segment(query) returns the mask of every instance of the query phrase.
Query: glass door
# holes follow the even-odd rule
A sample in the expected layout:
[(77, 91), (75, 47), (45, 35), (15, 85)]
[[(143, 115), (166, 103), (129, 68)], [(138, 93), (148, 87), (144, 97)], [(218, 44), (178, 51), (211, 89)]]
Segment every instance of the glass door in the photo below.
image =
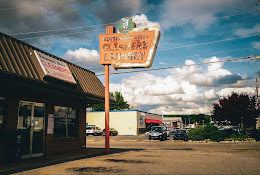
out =
[(20, 102), (19, 109), (19, 113), (17, 131), (20, 137), (19, 140), (21, 157), (24, 158), (22, 159), (27, 158), (41, 156), (43, 155), (44, 145), (44, 114), (45, 108), (44, 104), (39, 103), (27, 102)]

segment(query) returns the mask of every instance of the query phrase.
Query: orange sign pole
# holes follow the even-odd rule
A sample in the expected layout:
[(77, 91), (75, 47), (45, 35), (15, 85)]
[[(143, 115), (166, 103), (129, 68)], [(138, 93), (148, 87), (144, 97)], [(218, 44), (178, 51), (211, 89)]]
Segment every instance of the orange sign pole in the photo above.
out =
[[(109, 153), (109, 138), (110, 134), (109, 125), (109, 105), (110, 107), (109, 102), (109, 64), (106, 64), (105, 67), (105, 131), (106, 129), (105, 138), (105, 152), (108, 153)], [(115, 27), (113, 26), (107, 26), (106, 29), (106, 34), (111, 34), (115, 32)]]

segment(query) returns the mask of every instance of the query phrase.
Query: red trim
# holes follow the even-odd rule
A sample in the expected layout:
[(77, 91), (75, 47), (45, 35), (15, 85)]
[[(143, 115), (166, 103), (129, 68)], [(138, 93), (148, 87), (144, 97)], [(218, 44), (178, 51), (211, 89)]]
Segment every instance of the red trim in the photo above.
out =
[(145, 123), (163, 123), (163, 122), (159, 120), (145, 119)]

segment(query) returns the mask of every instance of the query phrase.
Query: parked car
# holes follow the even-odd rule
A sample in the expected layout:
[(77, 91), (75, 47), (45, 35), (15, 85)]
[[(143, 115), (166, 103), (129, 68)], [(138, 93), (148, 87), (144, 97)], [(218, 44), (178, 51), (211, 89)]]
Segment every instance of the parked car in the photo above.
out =
[(86, 127), (86, 135), (88, 136), (89, 135), (93, 135), (97, 136), (98, 135), (102, 135), (103, 133), (102, 129), (98, 127), (97, 127), (94, 125), (90, 125)]
[(171, 134), (172, 136), (175, 130), (174, 129), (170, 127), (166, 127), (167, 133), (168, 138)]
[[(118, 135), (118, 131), (113, 128), (109, 128), (110, 134), (110, 136), (114, 136)], [(105, 128), (104, 130), (103, 128), (103, 134), (105, 137), (106, 132)]]
[(181, 140), (188, 141), (188, 136), (186, 131), (181, 129), (179, 130), (175, 130), (175, 132), (173, 134), (173, 140)]
[(160, 139), (158, 140), (163, 141), (167, 139), (167, 131), (165, 126), (153, 126), (151, 129), (151, 130), (148, 135), (149, 140), (154, 139)]

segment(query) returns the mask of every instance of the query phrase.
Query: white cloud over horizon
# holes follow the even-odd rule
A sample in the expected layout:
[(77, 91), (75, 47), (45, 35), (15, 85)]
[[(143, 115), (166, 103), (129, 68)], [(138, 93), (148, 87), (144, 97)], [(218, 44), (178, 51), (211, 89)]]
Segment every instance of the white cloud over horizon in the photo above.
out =
[[(155, 107), (148, 112), (156, 112), (163, 115), (170, 114), (197, 114), (201, 113), (208, 114), (212, 113), (212, 103), (216, 102), (219, 97), (229, 95), (233, 92), (242, 93), (246, 92), (250, 94), (254, 93), (254, 89), (251, 87), (243, 87), (237, 88), (233, 82), (243, 81), (243, 76), (234, 74), (223, 68), (223, 63), (216, 63), (208, 64), (206, 69), (203, 69), (202, 66), (192, 65), (196, 63), (191, 60), (186, 60), (184, 65), (191, 65), (178, 68), (172, 69), (170, 75), (166, 77), (157, 76), (147, 73), (140, 73), (129, 78), (123, 79), (121, 84), (111, 84), (109, 89), (113, 92), (118, 91), (122, 93), (126, 101), (136, 108), (140, 108), (147, 105), (155, 105)], [(212, 57), (206, 61), (219, 61), (218, 57)], [(229, 84), (229, 88), (224, 87), (225, 84)]]

